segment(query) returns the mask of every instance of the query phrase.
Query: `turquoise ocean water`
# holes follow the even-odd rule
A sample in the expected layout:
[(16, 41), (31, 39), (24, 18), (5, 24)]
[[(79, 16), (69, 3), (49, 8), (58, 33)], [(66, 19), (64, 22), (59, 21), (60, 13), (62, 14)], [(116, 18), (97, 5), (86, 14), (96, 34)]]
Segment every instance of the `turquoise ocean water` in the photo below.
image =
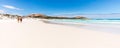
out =
[(102, 20), (95, 20), (97, 19), (90, 20), (86, 20), (74, 19), (53, 19), (50, 21), (61, 23), (78, 23), (91, 24), (98, 24), (96, 23), (103, 24), (120, 24), (120, 20), (106, 20), (108, 19), (104, 20), (106, 19)]
[(49, 21), (52, 21), (50, 22), (61, 24), (61, 23), (67, 25), (74, 26), (75, 27), (87, 29), (92, 30), (103, 32), (113, 33), (118, 34), (120, 34), (120, 20), (119, 19), (117, 20), (118, 19), (110, 20), (112, 19), (108, 20), (109, 19), (99, 20), (95, 19), (91, 20), (87, 20), (73, 19), (53, 19)]

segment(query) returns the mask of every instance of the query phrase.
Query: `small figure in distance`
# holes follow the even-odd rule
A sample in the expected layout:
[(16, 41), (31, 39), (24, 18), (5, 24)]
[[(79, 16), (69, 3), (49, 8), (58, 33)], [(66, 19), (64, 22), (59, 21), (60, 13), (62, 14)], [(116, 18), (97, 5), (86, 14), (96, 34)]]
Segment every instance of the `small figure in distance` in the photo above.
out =
[(22, 18), (23, 17), (19, 16), (17, 18), (18, 23), (22, 23)]

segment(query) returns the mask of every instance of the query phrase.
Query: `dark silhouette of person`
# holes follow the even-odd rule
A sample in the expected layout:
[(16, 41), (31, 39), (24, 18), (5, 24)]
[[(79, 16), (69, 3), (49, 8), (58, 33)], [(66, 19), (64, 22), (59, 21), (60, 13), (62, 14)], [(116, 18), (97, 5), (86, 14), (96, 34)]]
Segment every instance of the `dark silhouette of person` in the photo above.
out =
[(18, 23), (22, 23), (22, 18), (23, 17), (19, 16), (17, 18)]

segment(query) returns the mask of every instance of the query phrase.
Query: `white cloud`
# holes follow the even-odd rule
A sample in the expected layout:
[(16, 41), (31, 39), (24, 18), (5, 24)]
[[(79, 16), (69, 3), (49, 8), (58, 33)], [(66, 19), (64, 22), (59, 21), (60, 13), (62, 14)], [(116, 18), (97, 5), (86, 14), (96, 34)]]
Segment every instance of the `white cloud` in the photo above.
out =
[(0, 10), (0, 13), (5, 13), (5, 11), (4, 10)]
[(18, 8), (14, 6), (8, 5), (1, 5), (5, 8), (17, 10), (24, 10), (19, 8)]

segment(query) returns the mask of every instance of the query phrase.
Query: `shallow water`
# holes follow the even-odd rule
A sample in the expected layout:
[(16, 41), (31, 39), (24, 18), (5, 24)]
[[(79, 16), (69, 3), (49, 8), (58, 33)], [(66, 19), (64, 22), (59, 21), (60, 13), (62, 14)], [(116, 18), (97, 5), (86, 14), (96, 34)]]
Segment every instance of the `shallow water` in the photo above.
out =
[(116, 24), (120, 24), (120, 20), (86, 20), (74, 19), (54, 19), (50, 21), (59, 22), (72, 23), (88, 23), (86, 24), (91, 23), (103, 23)]
[[(74, 20), (70, 19), (72, 20), (68, 19), (64, 19), (60, 20), (61, 19), (57, 19), (53, 20), (49, 20), (52, 22), (61, 24), (62, 23), (63, 24), (72, 26), (80, 28), (88, 29), (98, 31), (111, 33), (120, 34), (120, 20), (86, 20), (72, 19)], [(78, 26), (78, 24), (79, 24), (79, 25)]]

